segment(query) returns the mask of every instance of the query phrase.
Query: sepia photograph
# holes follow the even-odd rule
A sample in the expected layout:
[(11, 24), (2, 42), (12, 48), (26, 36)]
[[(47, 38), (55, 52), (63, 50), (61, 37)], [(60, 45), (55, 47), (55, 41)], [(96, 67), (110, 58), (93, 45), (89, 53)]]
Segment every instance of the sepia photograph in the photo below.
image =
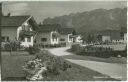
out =
[(127, 1), (114, 1), (116, 0), (106, 1), (103, 0), (99, 1), (82, 1), (76, 0), (78, 1), (6, 1), (0, 2), (0, 13), (1, 45), (1, 80), (4, 81), (127, 81)]

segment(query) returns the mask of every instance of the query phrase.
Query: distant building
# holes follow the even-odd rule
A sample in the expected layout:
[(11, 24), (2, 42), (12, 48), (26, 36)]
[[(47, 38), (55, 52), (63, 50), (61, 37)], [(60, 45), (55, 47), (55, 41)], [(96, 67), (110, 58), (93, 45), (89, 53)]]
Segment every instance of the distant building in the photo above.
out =
[(73, 37), (73, 32), (76, 31), (72, 28), (61, 28), (60, 32), (60, 36), (59, 43), (64, 46), (69, 46), (73, 43), (73, 39), (72, 35)]
[(31, 16), (3, 16), (2, 18), (1, 25), (2, 29), (1, 27), (2, 42), (15, 41), (19, 41), (21, 42), (21, 46), (22, 45), (25, 47), (33, 46), (34, 42), (34, 38), (35, 30), (37, 27), (36, 23), (33, 17)]
[(104, 35), (102, 35), (102, 41), (105, 42), (110, 42), (111, 40), (110, 36)]
[(69, 46), (73, 44), (74, 43), (82, 43), (82, 39), (80, 35), (76, 34), (76, 33), (75, 29), (71, 28), (61, 28), (60, 33), (60, 38), (59, 43), (62, 45)]
[[(102, 40), (101, 38), (102, 42), (109, 41), (107, 42), (120, 43), (124, 43), (126, 39), (125, 35), (126, 36), (124, 32), (122, 35), (120, 30), (103, 30), (105, 31), (100, 31), (98, 34), (102, 36)], [(125, 39), (123, 38), (125, 37)]]
[(40, 25), (39, 28), (41, 29), (38, 29), (38, 33), (36, 37), (36, 43), (40, 45), (46, 46), (53, 45), (53, 46), (57, 44), (59, 44), (59, 30), (60, 26), (58, 25), (52, 25), (49, 24), (45, 25)]

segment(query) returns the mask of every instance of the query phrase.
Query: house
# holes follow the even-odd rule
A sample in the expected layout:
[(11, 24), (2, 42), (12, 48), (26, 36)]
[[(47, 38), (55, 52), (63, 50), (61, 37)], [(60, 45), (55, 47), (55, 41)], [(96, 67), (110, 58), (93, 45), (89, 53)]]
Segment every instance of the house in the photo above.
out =
[(64, 46), (68, 46), (72, 45), (72, 43), (76, 42), (76, 36), (74, 36), (75, 34), (75, 30), (72, 28), (61, 28), (60, 32), (60, 36), (59, 43)]
[(82, 37), (81, 35), (74, 35), (75, 37), (75, 42), (78, 43), (82, 43), (83, 42)]
[(105, 42), (110, 42), (111, 40), (109, 35), (102, 35), (102, 41)]
[(101, 38), (102, 42), (109, 41), (107, 42), (120, 43), (124, 43), (124, 39), (125, 35), (124, 32), (122, 35), (120, 30), (103, 30), (105, 31), (100, 31), (99, 34), (100, 35), (102, 36), (102, 40)]
[(37, 27), (37, 25), (33, 17), (28, 15), (26, 16), (13, 16), (7, 15), (9, 16), (3, 16), (1, 22), (1, 30), (2, 42), (15, 41), (20, 41), (22, 46), (26, 47), (33, 46), (34, 42), (34, 36), (36, 32), (35, 31)]
[(36, 43), (37, 45), (46, 46), (54, 46), (59, 44), (59, 31), (60, 25), (55, 24), (51, 25), (52, 24), (49, 24), (45, 25), (39, 25), (38, 33), (36, 37)]

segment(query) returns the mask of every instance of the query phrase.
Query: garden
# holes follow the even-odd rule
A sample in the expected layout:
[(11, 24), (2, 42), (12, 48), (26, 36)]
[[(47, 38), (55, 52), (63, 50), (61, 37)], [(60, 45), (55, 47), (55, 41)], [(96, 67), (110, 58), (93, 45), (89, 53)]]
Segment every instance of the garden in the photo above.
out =
[(35, 47), (31, 47), (24, 49), (26, 50), (11, 50), (11, 54), (10, 56), (10, 52), (6, 51), (2, 52), (2, 71), (2, 80), (5, 81), (9, 81), (7, 80), (14, 81), (19, 81), (17, 80), (24, 81), (44, 81), (79, 81), (84, 81), (88, 80), (92, 81), (97, 80), (114, 80), (116, 79), (109, 78), (105, 78), (97, 79), (99, 78), (94, 78), (95, 76), (100, 77), (109, 77), (107, 76), (102, 74), (84, 67), (77, 65), (67, 61), (60, 57), (53, 56), (51, 53), (46, 50), (40, 50), (38, 47), (34, 46)]

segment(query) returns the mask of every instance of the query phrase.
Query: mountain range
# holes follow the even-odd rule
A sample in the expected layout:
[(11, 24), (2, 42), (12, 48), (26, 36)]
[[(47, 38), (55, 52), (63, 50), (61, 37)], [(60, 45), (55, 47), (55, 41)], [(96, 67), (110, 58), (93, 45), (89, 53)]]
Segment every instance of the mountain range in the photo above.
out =
[(123, 26), (123, 28), (127, 28), (127, 8), (115, 8), (113, 9), (108, 9), (110, 10), (104, 9), (96, 9), (91, 11), (87, 11), (80, 13), (72, 13), (68, 15), (65, 15), (52, 18), (48, 18), (44, 19), (43, 24), (60, 24), (62, 28), (72, 28), (76, 29), (77, 32), (85, 36), (85, 35), (89, 33), (93, 33), (99, 31), (109, 29), (114, 30), (118, 30), (122, 28)]

